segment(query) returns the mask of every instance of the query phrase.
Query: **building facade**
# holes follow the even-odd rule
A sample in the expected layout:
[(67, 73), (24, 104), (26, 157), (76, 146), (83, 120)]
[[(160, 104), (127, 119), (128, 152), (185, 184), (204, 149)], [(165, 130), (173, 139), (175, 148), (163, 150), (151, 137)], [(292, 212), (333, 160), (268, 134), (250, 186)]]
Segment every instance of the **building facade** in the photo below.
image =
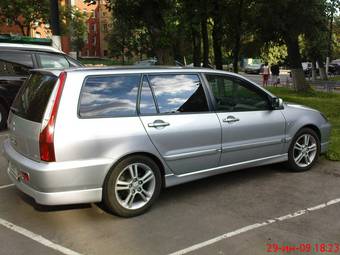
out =
[[(81, 52), (81, 57), (104, 57), (108, 56), (108, 45), (105, 39), (108, 32), (113, 23), (111, 22), (112, 18), (110, 13), (105, 6), (105, 0), (99, 0), (94, 4), (89, 5), (83, 2), (83, 0), (60, 0), (60, 5), (70, 7), (76, 8), (86, 15), (87, 32), (84, 41), (84, 47)], [(52, 35), (49, 24), (44, 24), (37, 21), (31, 24), (29, 36), (37, 38), (51, 38)], [(0, 25), (0, 34), (22, 35), (22, 32), (18, 26), (7, 24)], [(71, 50), (71, 42), (70, 35), (66, 35), (61, 37), (62, 43), (62, 48), (64, 52), (69, 53)]]

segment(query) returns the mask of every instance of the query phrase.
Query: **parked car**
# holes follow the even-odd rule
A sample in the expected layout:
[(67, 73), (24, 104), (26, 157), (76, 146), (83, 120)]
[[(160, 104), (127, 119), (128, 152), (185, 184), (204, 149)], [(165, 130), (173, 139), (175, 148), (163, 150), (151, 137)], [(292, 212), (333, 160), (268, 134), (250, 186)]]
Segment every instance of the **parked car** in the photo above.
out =
[(248, 64), (245, 68), (245, 73), (250, 74), (260, 74), (262, 71), (264, 64)]
[(82, 66), (78, 61), (73, 59), (62, 52), (50, 46), (36, 45), (24, 44), (0, 43), (0, 118), (0, 129), (6, 128), (6, 122), (9, 110), (13, 100), (29, 73), (29, 69), (40, 68), (67, 68), (71, 67)]
[(340, 75), (340, 59), (336, 59), (338, 60), (333, 60), (329, 66), (329, 74), (332, 75)]
[(4, 153), (9, 162), (8, 173), (14, 184), (40, 204), (51, 205), (85, 203), (102, 201), (110, 212), (127, 217), (144, 213), (155, 201), (163, 187), (167, 187), (214, 175), (241, 169), (286, 161), (292, 171), (304, 171), (313, 167), (320, 153), (326, 152), (329, 142), (330, 124), (321, 112), (310, 108), (290, 103), (286, 103), (258, 85), (239, 75), (217, 70), (198, 68), (132, 68), (86, 68), (63, 70), (34, 70), (16, 98), (9, 115), (9, 138), (3, 144)]

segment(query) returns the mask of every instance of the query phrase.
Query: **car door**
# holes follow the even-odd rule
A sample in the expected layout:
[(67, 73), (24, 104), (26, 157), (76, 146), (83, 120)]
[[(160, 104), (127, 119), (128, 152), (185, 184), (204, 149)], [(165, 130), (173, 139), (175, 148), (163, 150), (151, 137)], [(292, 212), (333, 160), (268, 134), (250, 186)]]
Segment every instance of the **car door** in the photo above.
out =
[(204, 87), (198, 74), (187, 74), (151, 74), (143, 76), (143, 83), (140, 95), (139, 112), (141, 120), (151, 140), (168, 165), (176, 175), (180, 175), (216, 167), (218, 164), (220, 156), (221, 138), (221, 130), (219, 121), (215, 113), (210, 110)]
[(285, 120), (280, 110), (273, 110), (270, 104), (269, 96), (261, 89), (247, 81), (237, 77), (225, 75), (206, 74), (206, 79), (209, 85), (211, 95), (212, 94), (216, 112), (221, 124), (222, 130), (222, 153), (220, 163), (221, 166), (257, 160), (266, 158), (275, 157), (283, 153), (283, 148), (285, 129)]

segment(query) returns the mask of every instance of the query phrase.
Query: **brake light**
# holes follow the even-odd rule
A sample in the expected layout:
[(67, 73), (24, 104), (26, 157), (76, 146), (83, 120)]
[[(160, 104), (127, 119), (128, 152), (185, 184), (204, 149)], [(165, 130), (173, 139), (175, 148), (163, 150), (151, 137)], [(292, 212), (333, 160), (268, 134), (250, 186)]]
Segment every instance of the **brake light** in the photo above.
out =
[(65, 83), (66, 77), (66, 72), (62, 72), (59, 76), (57, 83), (56, 93), (53, 93), (51, 100), (53, 103), (52, 107), (50, 111), (46, 110), (48, 116), (44, 117), (44, 120), (42, 126), (42, 130), (39, 137), (40, 159), (47, 162), (55, 162), (54, 139), (54, 131), (57, 113), (62, 92)]

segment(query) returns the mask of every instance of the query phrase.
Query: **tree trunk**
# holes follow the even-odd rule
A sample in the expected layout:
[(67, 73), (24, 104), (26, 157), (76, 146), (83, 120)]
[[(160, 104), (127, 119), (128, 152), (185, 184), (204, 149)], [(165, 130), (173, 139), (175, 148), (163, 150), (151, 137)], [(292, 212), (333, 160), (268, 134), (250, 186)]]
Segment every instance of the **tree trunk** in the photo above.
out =
[(323, 80), (327, 80), (328, 78), (324, 64), (322, 60), (321, 61), (317, 61), (318, 63), (319, 69), (320, 79)]
[(174, 65), (174, 59), (172, 54), (172, 50), (168, 48), (156, 48), (155, 51), (156, 56), (159, 64), (162, 65)]
[(314, 81), (316, 80), (316, 62), (314, 61), (312, 61), (312, 78), (311, 76), (313, 82)]
[(26, 35), (24, 26), (19, 23), (16, 24), (19, 26), (19, 27), (23, 36), (25, 36)]
[(209, 43), (207, 21), (207, 15), (206, 11), (207, 7), (206, 4), (206, 0), (203, 0), (203, 9), (202, 7), (203, 12), (201, 20), (202, 42), (203, 40), (203, 65), (204, 67), (208, 67), (209, 65)]
[(223, 34), (222, 27), (222, 20), (220, 11), (220, 7), (218, 3), (218, 1), (216, 1), (214, 7), (215, 11), (213, 14), (213, 22), (214, 22), (212, 34), (213, 42), (214, 58), (216, 69), (218, 69), (223, 70), (222, 57), (222, 32)]
[(30, 28), (31, 30), (30, 26), (27, 26), (26, 29), (26, 36), (30, 36)]
[(235, 43), (233, 51), (233, 72), (238, 73), (238, 64), (239, 60), (240, 46), (240, 33), (238, 32), (237, 31)]
[(216, 69), (223, 70), (222, 57), (222, 40), (220, 30), (216, 24), (214, 24), (213, 33), (212, 31), (213, 43), (214, 57)]
[(200, 32), (194, 27), (196, 26), (192, 24), (191, 28), (192, 30), (192, 34), (193, 52), (193, 65), (197, 67), (200, 67), (201, 65), (201, 41)]
[(298, 91), (306, 91), (310, 89), (310, 87), (307, 83), (304, 74), (301, 63), (301, 56), (299, 51), (298, 36), (299, 35), (289, 35), (287, 34), (285, 38), (286, 43), (288, 52), (288, 59), (291, 70), (292, 75), (292, 79), (294, 88)]
[(235, 33), (235, 42), (233, 52), (233, 71), (236, 73), (238, 73), (238, 66), (240, 50), (240, 42), (241, 36), (242, 30), (241, 32), (242, 26), (242, 14), (243, 4), (243, 0), (239, 0), (239, 3), (237, 17), (237, 27)]
[(122, 59), (122, 63), (124, 66), (125, 62), (125, 36), (123, 36), (122, 41), (121, 51)]
[(333, 29), (334, 15), (334, 11), (336, 7), (335, 6), (336, 0), (332, 0), (331, 3), (332, 4), (331, 9), (330, 21), (329, 30), (329, 37), (328, 44), (329, 42), (328, 49), (328, 56), (330, 59), (330, 60), (332, 59), (333, 43)]

